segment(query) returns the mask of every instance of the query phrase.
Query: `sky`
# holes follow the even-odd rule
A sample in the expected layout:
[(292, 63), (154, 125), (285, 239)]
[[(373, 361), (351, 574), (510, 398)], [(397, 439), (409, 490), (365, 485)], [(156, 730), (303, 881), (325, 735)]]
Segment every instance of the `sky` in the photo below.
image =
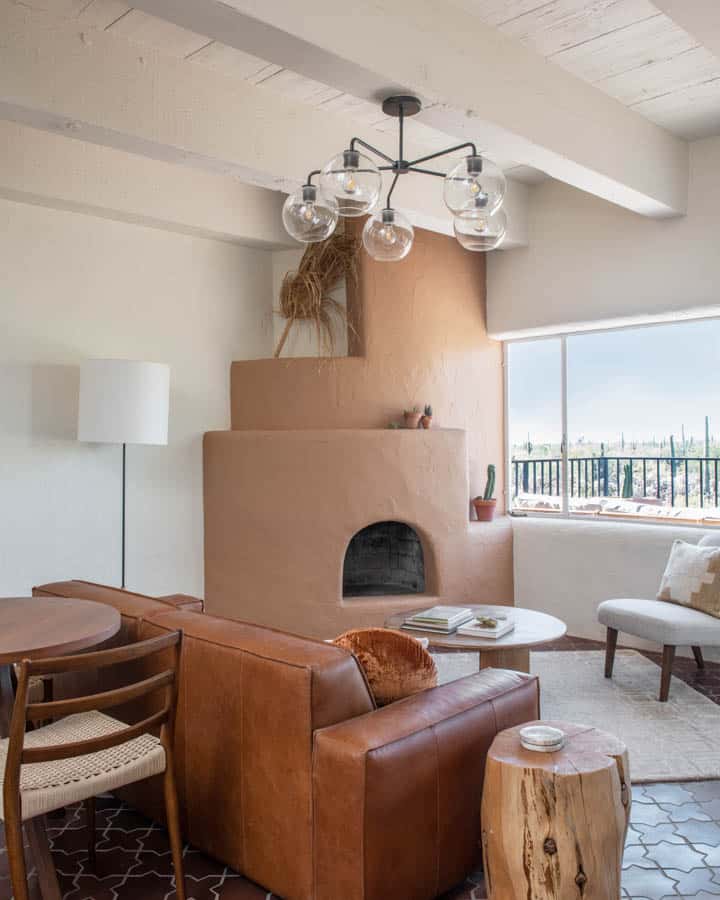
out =
[[(704, 440), (706, 414), (710, 417), (710, 430), (720, 441), (720, 319), (706, 319), (696, 321), (571, 336), (567, 338), (568, 370), (568, 433), (571, 446), (581, 435), (586, 441), (618, 443), (623, 431), (627, 442), (666, 438), (672, 433), (679, 438), (683, 423), (687, 437)], [(559, 443), (561, 434), (561, 362), (560, 339), (554, 338), (510, 344), (508, 350), (508, 397), (511, 446), (525, 442), (529, 431), (533, 443)]]

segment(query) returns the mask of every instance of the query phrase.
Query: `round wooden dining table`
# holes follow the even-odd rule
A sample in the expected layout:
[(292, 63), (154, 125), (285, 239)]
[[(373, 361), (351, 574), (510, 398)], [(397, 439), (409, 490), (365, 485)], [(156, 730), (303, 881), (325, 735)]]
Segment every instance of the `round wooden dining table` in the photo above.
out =
[[(25, 598), (0, 598), (0, 737), (8, 737), (14, 702), (12, 670), (14, 664), (26, 659), (34, 660), (69, 654), (98, 645), (115, 635), (120, 630), (121, 618), (117, 610), (107, 605), (85, 600), (60, 597), (29, 597)], [(44, 816), (25, 821), (26, 840), (36, 868), (42, 900), (60, 900), (60, 892), (45, 830)]]
[(73, 653), (99, 644), (113, 636), (120, 630), (121, 618), (117, 610), (107, 605), (91, 601), (61, 597), (29, 597), (25, 598), (0, 598), (0, 738), (8, 735), (14, 700), (11, 672), (14, 664), (26, 659), (34, 660)]

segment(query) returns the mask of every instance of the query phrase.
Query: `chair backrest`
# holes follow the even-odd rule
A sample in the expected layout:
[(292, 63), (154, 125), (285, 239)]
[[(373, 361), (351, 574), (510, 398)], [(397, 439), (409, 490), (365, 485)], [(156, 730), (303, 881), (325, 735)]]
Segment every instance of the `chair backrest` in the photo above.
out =
[[(23, 660), (18, 667), (18, 683), (11, 724), (3, 790), (6, 807), (18, 799), (21, 765), (59, 760), (101, 751), (124, 743), (156, 727), (161, 726), (161, 740), (166, 749), (172, 741), (177, 692), (177, 672), (182, 632), (175, 632), (113, 649), (35, 661)], [(110, 708), (154, 693), (164, 689), (165, 695), (161, 709), (138, 722), (109, 734), (76, 742), (37, 747), (24, 747), (26, 723), (57, 719), (73, 714)], [(105, 668), (158, 655), (172, 649), (171, 661), (162, 672), (113, 690), (50, 702), (28, 703), (28, 689), (30, 677), (36, 675), (54, 675)]]

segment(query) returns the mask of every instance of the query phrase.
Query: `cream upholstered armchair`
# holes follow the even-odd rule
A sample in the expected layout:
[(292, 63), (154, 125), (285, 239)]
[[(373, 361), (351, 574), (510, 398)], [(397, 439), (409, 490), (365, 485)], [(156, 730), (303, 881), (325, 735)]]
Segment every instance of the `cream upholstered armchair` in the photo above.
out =
[[(662, 668), (659, 701), (664, 702), (668, 700), (674, 658), (677, 646), (690, 646), (699, 669), (704, 667), (702, 647), (720, 647), (720, 619), (694, 608), (656, 599), (623, 598), (604, 601), (598, 608), (598, 621), (607, 627), (605, 673), (606, 678), (612, 678), (615, 654), (619, 631), (662, 645), (663, 651)], [(720, 547), (720, 534), (705, 535), (699, 542), (699, 546), (710, 547)]]

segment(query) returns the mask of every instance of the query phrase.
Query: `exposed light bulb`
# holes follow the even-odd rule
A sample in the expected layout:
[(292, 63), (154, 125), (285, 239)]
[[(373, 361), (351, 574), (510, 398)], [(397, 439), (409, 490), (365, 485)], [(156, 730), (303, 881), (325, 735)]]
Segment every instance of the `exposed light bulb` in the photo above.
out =
[(412, 246), (414, 233), (411, 224), (403, 214), (391, 208), (386, 208), (368, 218), (364, 226), (362, 238), (364, 247), (371, 257), (378, 261), (397, 261), (402, 259), (409, 253)]
[(397, 240), (397, 235), (395, 229), (392, 225), (388, 225), (383, 227), (379, 232), (380, 236), (384, 243), (390, 245), (394, 244)]
[(472, 155), (460, 161), (447, 175), (444, 184), (444, 198), (447, 206), (455, 216), (468, 217), (497, 211), (502, 204), (506, 190), (506, 181), (504, 175), (497, 165), (486, 158)]
[(507, 228), (507, 216), (502, 208), (493, 213), (485, 212), (470, 216), (456, 217), (454, 221), (454, 231), (457, 239), (462, 246), (469, 250), (477, 252), (484, 252), (495, 249), (500, 246), (506, 234)]
[(347, 149), (332, 159), (324, 166), (320, 175), (320, 188), (324, 195), (335, 198), (341, 216), (356, 217), (367, 214), (376, 206), (382, 186), (382, 176), (377, 166), (373, 160), (354, 149)]
[(315, 243), (327, 239), (334, 230), (338, 219), (338, 207), (334, 198), (322, 195), (313, 184), (308, 183), (289, 196), (284, 203), (282, 215), (285, 228), (292, 237), (304, 243)]

